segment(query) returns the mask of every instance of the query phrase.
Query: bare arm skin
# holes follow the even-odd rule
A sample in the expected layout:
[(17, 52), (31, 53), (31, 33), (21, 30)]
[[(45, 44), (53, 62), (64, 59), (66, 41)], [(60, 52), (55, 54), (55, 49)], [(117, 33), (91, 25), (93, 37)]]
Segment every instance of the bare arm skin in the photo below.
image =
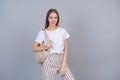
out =
[(66, 65), (68, 52), (68, 42), (66, 38), (64, 41), (64, 52), (62, 61), (62, 65), (60, 66), (65, 67)]
[(64, 77), (66, 73), (66, 65), (68, 53), (68, 42), (66, 38), (64, 41), (64, 50), (62, 62), (61, 66), (60, 71), (61, 76)]
[(43, 50), (47, 47), (42, 45), (41, 45), (37, 42), (35, 40), (32, 46), (32, 51), (35, 52), (42, 50)]
[(51, 48), (51, 41), (49, 41), (48, 40), (47, 45), (43, 46), (45, 45), (41, 45), (37, 42), (35, 40), (32, 46), (32, 51), (35, 52), (42, 50)]

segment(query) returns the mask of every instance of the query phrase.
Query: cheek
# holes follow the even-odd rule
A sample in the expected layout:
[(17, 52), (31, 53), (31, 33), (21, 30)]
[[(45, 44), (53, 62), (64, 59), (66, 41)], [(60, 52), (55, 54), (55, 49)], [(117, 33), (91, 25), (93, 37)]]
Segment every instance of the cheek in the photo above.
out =
[(55, 21), (58, 21), (58, 19), (55, 19)]
[(54, 22), (57, 22), (58, 20), (59, 19), (54, 19)]
[(53, 21), (51, 20), (53, 19), (48, 19), (49, 22)]

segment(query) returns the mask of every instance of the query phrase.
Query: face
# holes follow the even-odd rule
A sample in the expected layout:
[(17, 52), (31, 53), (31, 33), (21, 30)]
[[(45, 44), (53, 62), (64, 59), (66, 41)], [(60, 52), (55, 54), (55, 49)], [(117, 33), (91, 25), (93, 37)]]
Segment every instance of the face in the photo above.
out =
[(50, 14), (48, 18), (49, 26), (51, 25), (52, 26), (56, 26), (57, 20), (58, 22), (58, 17), (56, 13), (54, 12), (50, 13)]

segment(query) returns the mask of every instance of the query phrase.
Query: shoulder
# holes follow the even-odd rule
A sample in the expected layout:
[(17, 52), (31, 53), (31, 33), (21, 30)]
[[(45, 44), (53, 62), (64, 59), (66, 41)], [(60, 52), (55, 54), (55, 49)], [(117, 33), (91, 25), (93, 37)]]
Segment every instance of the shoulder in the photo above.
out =
[(62, 33), (62, 35), (64, 39), (68, 39), (70, 36), (66, 29), (64, 28), (60, 28), (60, 29)]
[(43, 33), (43, 29), (41, 29), (40, 28), (39, 33)]
[(38, 35), (43, 35), (43, 29), (41, 29), (38, 31)]
[(62, 27), (59, 27), (60, 32), (61, 31), (66, 32), (66, 29)]

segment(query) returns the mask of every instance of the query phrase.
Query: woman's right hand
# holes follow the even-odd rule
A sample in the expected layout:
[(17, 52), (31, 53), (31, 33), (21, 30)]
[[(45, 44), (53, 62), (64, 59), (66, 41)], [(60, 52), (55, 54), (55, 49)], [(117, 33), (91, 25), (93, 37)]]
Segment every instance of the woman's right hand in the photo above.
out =
[(46, 49), (50, 49), (52, 46), (52, 41), (49, 40), (46, 45)]

